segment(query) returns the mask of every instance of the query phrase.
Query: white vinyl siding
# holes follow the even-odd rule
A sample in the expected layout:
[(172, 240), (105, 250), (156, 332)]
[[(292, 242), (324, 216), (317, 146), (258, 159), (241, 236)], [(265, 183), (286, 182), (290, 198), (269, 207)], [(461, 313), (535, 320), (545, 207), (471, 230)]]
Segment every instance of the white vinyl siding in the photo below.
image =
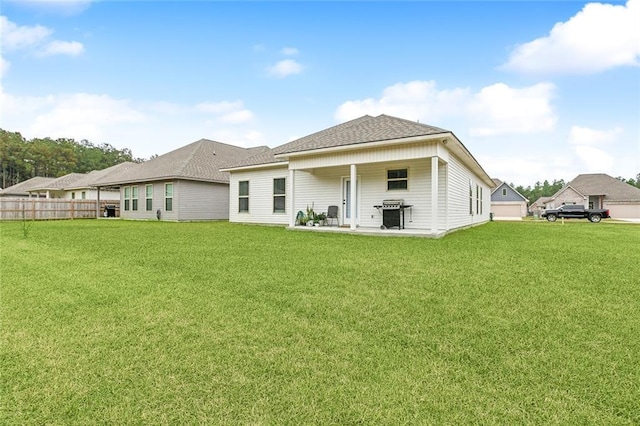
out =
[[(285, 197), (289, 197), (290, 187), (290, 183), (288, 178), (288, 171), (286, 167), (273, 168), (250, 171), (240, 171), (231, 173), (229, 191), (230, 191), (229, 202), (229, 221), (234, 222), (270, 224), (276, 224), (285, 225), (289, 223), (289, 214), (273, 213), (273, 183), (274, 179), (285, 179)], [(250, 180), (250, 209), (248, 213), (239, 213), (239, 181), (245, 181)], [(284, 206), (288, 209), (288, 198)]]
[[(405, 229), (429, 229), (437, 233), (488, 221), (490, 201), (488, 186), (443, 145), (434, 143), (410, 144), (393, 147), (331, 153), (322, 155), (290, 158), (288, 168), (293, 171), (293, 182), (286, 180), (287, 209), (289, 205), (289, 197), (293, 197), (293, 211), (285, 215), (273, 213), (272, 187), (274, 178), (288, 176), (289, 171), (286, 166), (271, 168), (236, 171), (231, 172), (231, 193), (230, 220), (234, 222), (288, 224), (290, 218), (312, 206), (316, 213), (326, 212), (329, 205), (338, 205), (340, 219), (344, 216), (344, 206), (343, 181), (351, 176), (350, 165), (355, 163), (358, 182), (358, 211), (356, 225), (363, 227), (379, 228), (382, 222), (381, 213), (374, 206), (389, 198), (401, 198), (413, 207), (405, 211)], [(251, 180), (251, 206), (249, 214), (238, 214), (238, 181)], [(407, 189), (396, 191), (388, 191), (388, 170), (407, 170)], [(432, 155), (438, 155), (437, 184), (437, 212), (433, 212), (432, 199)], [(296, 194), (289, 193), (292, 183)], [(438, 223), (431, 223), (435, 214)], [(474, 195), (469, 196), (470, 184)], [(473, 210), (469, 215), (471, 201)]]

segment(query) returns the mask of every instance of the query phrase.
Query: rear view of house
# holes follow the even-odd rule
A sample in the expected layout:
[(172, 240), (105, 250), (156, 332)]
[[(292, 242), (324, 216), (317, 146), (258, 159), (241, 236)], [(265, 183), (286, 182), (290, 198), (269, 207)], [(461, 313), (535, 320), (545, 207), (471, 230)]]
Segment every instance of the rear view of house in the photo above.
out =
[(451, 131), (386, 115), (372, 117), (368, 115), (318, 132), (275, 148), (271, 151), (238, 163), (226, 169), (231, 173), (230, 188), (230, 221), (237, 222), (295, 225), (297, 213), (311, 206), (317, 211), (327, 212), (329, 206), (338, 206), (338, 225), (355, 230), (359, 228), (381, 228), (384, 212), (381, 206), (393, 204), (405, 206), (403, 228), (426, 231), (435, 236), (443, 235), (452, 230), (489, 221), (490, 191), (494, 183), (471, 154)]

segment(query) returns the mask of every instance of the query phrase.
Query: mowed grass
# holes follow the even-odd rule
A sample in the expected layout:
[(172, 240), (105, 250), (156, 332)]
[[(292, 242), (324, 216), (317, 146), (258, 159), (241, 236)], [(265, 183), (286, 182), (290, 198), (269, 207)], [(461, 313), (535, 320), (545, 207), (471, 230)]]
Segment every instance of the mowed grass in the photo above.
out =
[(1, 223), (1, 424), (517, 424), (640, 424), (640, 225), (578, 222), (491, 223), (434, 240), (419, 238), (390, 238), (287, 231), (281, 228), (218, 223), (178, 223), (90, 220), (34, 223), (26, 240), (19, 223)]

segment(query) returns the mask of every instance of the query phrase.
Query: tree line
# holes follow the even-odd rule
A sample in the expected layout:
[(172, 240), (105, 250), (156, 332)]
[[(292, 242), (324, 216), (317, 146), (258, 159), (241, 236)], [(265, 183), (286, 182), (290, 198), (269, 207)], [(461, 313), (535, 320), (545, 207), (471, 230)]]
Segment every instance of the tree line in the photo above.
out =
[[(49, 138), (35, 138), (27, 140), (19, 132), (10, 132), (0, 129), (0, 139), (1, 187), (5, 188), (36, 176), (47, 177), (58, 177), (71, 173), (85, 173), (95, 170), (100, 170), (127, 161), (142, 163), (144, 159), (134, 158), (130, 149), (126, 148), (119, 150), (108, 144), (95, 145), (86, 140), (77, 141), (66, 138), (53, 139)], [(512, 182), (511, 186), (532, 202), (543, 196), (551, 196), (567, 184), (563, 179), (554, 180), (550, 183), (547, 179), (543, 182), (538, 182), (532, 187), (515, 186)], [(640, 172), (634, 178), (626, 179), (620, 176), (618, 179), (631, 185), (640, 188)]]
[(65, 138), (54, 139), (48, 138), (35, 138), (27, 140), (19, 132), (11, 132), (0, 129), (0, 145), (1, 187), (6, 188), (36, 176), (45, 177), (59, 177), (71, 173), (86, 173), (91, 171), (104, 169), (126, 161), (137, 162), (145, 161), (133, 157), (132, 152), (127, 148), (119, 150), (106, 143), (96, 145), (86, 140), (77, 141), (73, 139)]

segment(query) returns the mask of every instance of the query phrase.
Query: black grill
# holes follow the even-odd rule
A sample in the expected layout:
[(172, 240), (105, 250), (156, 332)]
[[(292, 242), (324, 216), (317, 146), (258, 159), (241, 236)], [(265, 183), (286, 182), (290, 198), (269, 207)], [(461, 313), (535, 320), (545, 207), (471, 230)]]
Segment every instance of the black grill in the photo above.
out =
[(381, 212), (383, 221), (381, 229), (388, 229), (392, 228), (403, 229), (405, 228), (404, 221), (405, 223), (405, 217), (404, 210), (412, 206), (404, 203), (404, 200), (400, 199), (395, 199), (393, 200), (383, 200), (382, 204), (373, 206)]

